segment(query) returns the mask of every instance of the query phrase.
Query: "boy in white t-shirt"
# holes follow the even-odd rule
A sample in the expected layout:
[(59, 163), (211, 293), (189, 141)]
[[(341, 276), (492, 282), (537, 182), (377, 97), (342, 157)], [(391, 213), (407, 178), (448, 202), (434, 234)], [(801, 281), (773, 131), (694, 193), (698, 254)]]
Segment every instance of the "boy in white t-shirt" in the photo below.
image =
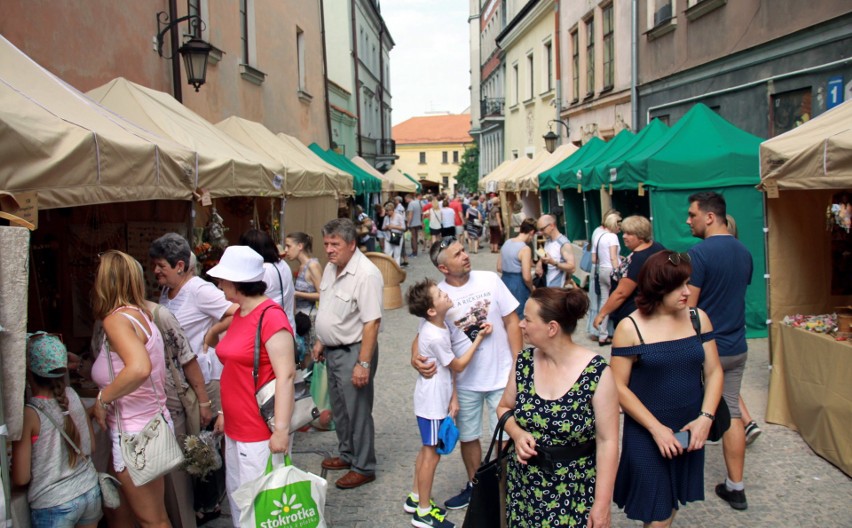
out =
[[(442, 421), (449, 415), (455, 417), (459, 408), (458, 400), (454, 389), (453, 372), (462, 372), (470, 362), (477, 348), (485, 337), (492, 332), (491, 323), (484, 322), (467, 351), (459, 357), (455, 356), (452, 349), (450, 331), (445, 322), (446, 315), (453, 306), (453, 302), (446, 292), (438, 288), (435, 282), (427, 279), (409, 287), (406, 296), (410, 313), (425, 319), (419, 329), (418, 346), (420, 355), (435, 363), (438, 371), (430, 378), (418, 377), (414, 393), (414, 409), (422, 439), (422, 446), (416, 460), (413, 490), (405, 500), (404, 511), (413, 514), (412, 525), (416, 527), (431, 527), (452, 528), (454, 524), (445, 520), (444, 512), (431, 500), (431, 490), (435, 471), (441, 456), (437, 453), (438, 433)], [(425, 509), (419, 506), (425, 504)]]

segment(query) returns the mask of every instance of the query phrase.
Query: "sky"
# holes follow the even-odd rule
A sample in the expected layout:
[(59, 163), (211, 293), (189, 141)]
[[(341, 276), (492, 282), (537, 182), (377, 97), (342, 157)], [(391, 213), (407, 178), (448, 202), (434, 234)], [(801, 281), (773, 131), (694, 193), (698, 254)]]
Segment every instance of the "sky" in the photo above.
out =
[(395, 125), (412, 117), (424, 115), (431, 111), (439, 112), (460, 113), (470, 107), (470, 90), (469, 27), (468, 23), (469, 5), (468, 0), (383, 0), (381, 4), (381, 13), (396, 45), (390, 53), (390, 67), (392, 106), (392, 124)]

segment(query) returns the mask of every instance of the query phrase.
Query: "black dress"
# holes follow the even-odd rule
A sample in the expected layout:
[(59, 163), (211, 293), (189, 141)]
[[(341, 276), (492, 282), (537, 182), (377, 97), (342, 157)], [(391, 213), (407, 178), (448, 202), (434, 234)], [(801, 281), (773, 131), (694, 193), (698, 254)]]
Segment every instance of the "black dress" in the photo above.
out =
[[(565, 464), (557, 463), (555, 474), (549, 475), (535, 466), (520, 464), (513, 454), (508, 464), (507, 495), (508, 526), (513, 527), (585, 527), (593, 504), (596, 476), (595, 455), (586, 456)], [(595, 438), (595, 419), (592, 400), (602, 374), (607, 365), (606, 360), (599, 355), (592, 358), (575, 383), (564, 395), (555, 400), (546, 400), (537, 395), (534, 384), (533, 347), (519, 353), (516, 365), (517, 396), (514, 416), (519, 426), (531, 434), (537, 444), (551, 447), (582, 444)]]
[[(668, 519), (680, 504), (704, 499), (704, 450), (686, 452), (672, 459), (663, 458), (649, 431), (625, 413), (621, 456), (614, 489), (614, 502), (623, 509), (630, 519), (640, 520), (646, 523)], [(659, 421), (675, 432), (700, 415), (703, 396), (701, 377), (705, 355), (702, 342), (713, 339), (712, 331), (701, 335), (668, 341), (625, 347), (612, 347), (612, 356), (640, 356), (633, 364), (628, 387)]]

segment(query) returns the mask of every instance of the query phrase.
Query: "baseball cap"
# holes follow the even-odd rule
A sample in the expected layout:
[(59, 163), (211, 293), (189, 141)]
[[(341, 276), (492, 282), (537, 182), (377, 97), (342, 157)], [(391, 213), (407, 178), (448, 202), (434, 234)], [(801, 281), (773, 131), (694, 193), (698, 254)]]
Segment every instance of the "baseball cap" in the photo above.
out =
[(254, 282), (262, 280), (264, 276), (263, 257), (251, 248), (247, 246), (229, 246), (225, 250), (218, 264), (212, 268), (207, 273), (209, 276), (234, 282)]
[(57, 336), (43, 332), (37, 332), (32, 334), (28, 334), (28, 342), (27, 347), (29, 368), (34, 374), (46, 378), (58, 378), (65, 375), (67, 368), (67, 349)]
[(441, 455), (446, 455), (452, 452), (459, 438), (459, 431), (452, 417), (448, 415), (442, 422), (438, 434), (438, 443), (436, 452)]

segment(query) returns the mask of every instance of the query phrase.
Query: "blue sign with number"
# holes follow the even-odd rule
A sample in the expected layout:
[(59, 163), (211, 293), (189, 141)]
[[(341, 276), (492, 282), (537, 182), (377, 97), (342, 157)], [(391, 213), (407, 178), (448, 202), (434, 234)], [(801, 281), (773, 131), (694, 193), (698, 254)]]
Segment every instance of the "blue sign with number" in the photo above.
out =
[(843, 80), (843, 76), (836, 76), (829, 78), (827, 89), (827, 98), (826, 109), (830, 109), (841, 104), (844, 100)]

